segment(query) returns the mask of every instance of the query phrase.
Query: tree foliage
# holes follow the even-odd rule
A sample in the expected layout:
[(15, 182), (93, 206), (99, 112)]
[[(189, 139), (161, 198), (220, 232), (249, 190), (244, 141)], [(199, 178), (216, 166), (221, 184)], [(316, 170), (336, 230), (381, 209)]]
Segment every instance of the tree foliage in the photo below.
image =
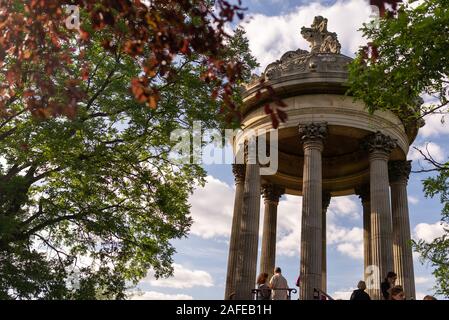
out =
[[(371, 40), (371, 48), (376, 48), (369, 53), (366, 47), (359, 53), (354, 62), (350, 67), (350, 76), (351, 94), (365, 102), (370, 111), (379, 110), (391, 110), (404, 117), (410, 117), (411, 121), (431, 113), (447, 111), (448, 102), (448, 92), (449, 58), (447, 54), (449, 50), (449, 39), (447, 35), (449, 31), (449, 0), (429, 0), (418, 4), (414, 0), (400, 7), (394, 19), (384, 18), (369, 24), (365, 24), (362, 30), (365, 36)], [(433, 98), (432, 103), (417, 107), (417, 101), (424, 94)]]
[[(225, 28), (227, 23), (242, 17), (244, 9), (239, 3), (233, 4), (225, 0), (156, 0), (150, 1), (112, 0), (90, 1), (82, 0), (48, 1), (29, 0), (25, 1), (11, 0), (0, 0), (0, 71), (5, 79), (0, 88), (0, 115), (7, 116), (12, 112), (11, 103), (21, 94), (28, 110), (38, 117), (48, 117), (61, 115), (74, 116), (78, 103), (87, 96), (82, 84), (94, 67), (89, 60), (86, 51), (92, 43), (93, 34), (102, 32), (101, 46), (108, 51), (129, 55), (135, 59), (141, 72), (130, 80), (135, 98), (153, 109), (157, 107), (160, 96), (157, 84), (161, 81), (171, 81), (176, 75), (176, 62), (180, 59), (196, 59), (204, 68), (200, 76), (205, 82), (214, 83), (209, 94), (220, 99), (222, 109), (231, 121), (239, 121), (239, 115), (234, 97), (235, 85), (244, 78), (241, 62), (229, 55), (224, 60), (225, 43), (230, 37)], [(66, 24), (74, 19), (67, 11), (69, 5), (77, 6), (81, 13), (79, 30), (68, 29)], [(73, 59), (84, 62), (76, 71), (69, 67)], [(66, 92), (55, 99), (55, 92)], [(64, 77), (64, 82), (56, 81), (55, 77)]]
[[(202, 77), (212, 67), (205, 60), (208, 54), (221, 61), (234, 61), (241, 71), (241, 80), (233, 79), (235, 86), (249, 77), (249, 70), (257, 65), (248, 51), (248, 44), (241, 29), (221, 43), (202, 22), (203, 13), (191, 6), (184, 19), (200, 19), (198, 27), (193, 21), (181, 26), (194, 29), (190, 38), (175, 25), (166, 24), (166, 36), (176, 36), (170, 46), (153, 38), (154, 45), (160, 45), (169, 50), (177, 50), (179, 37), (190, 39), (186, 53), (168, 61), (165, 71), (162, 64), (153, 65), (144, 76), (141, 69), (156, 52), (147, 37), (145, 46), (136, 41), (138, 30), (149, 33), (144, 37), (154, 36), (151, 20), (177, 19), (190, 1), (151, 2), (162, 7), (157, 16), (138, 19), (147, 10), (143, 6), (116, 8), (112, 5), (130, 5), (138, 2), (120, 1), (76, 2), (85, 8), (81, 15), (93, 14), (91, 25), (82, 24), (90, 32), (84, 45), (70, 39), (62, 43), (61, 33), (52, 44), (52, 32), (62, 27), (51, 19), (58, 15), (59, 4), (50, 5), (45, 1), (1, 1), (11, 15), (6, 19), (1, 14), (0, 23), (8, 32), (2, 34), (0, 43), (16, 44), (6, 48), (0, 79), (9, 95), (0, 122), (0, 299), (69, 299), (124, 298), (126, 289), (144, 277), (150, 267), (158, 277), (172, 274), (172, 256), (175, 251), (169, 240), (186, 236), (192, 222), (187, 201), (194, 187), (204, 182), (205, 171), (198, 165), (175, 163), (169, 154), (176, 141), (170, 141), (171, 131), (178, 129), (190, 129), (193, 121), (202, 121), (204, 128), (222, 127), (224, 118), (220, 108), (227, 98), (223, 95), (212, 97), (210, 93), (223, 84), (220, 80), (203, 81)], [(142, 107), (140, 99), (134, 99), (142, 78), (151, 79), (144, 90), (150, 89), (157, 93), (158, 108)], [(127, 21), (138, 24), (120, 33), (122, 8)], [(24, 37), (27, 32), (47, 32), (44, 38), (36, 34), (30, 43)], [(24, 23), (23, 30), (12, 36), (14, 22)], [(42, 17), (31, 30), (27, 21), (31, 17)], [(110, 4), (112, 18), (103, 10), (106, 4)], [(72, 97), (77, 101), (74, 111), (70, 111)], [(129, 45), (140, 54), (129, 54)], [(25, 48), (38, 47), (28, 55)], [(232, 99), (239, 99), (237, 92), (232, 91)], [(217, 44), (219, 52), (209, 52)], [(7, 72), (17, 67), (13, 77)], [(23, 47), (17, 46), (18, 40), (23, 41)], [(10, 54), (11, 47), (20, 51)], [(198, 42), (208, 42), (205, 48)], [(82, 80), (72, 83), (77, 76)]]
[[(376, 23), (365, 24), (362, 29), (365, 35), (372, 41), (371, 46), (361, 50), (350, 68), (350, 93), (356, 98), (364, 101), (371, 112), (378, 110), (390, 110), (400, 116), (403, 121), (416, 121), (430, 114), (440, 114), (443, 120), (448, 111), (449, 103), (449, 4), (449, 0), (427, 0), (425, 1), (411, 1), (400, 7), (394, 16), (390, 14)], [(437, 280), (437, 292), (449, 297), (448, 281), (449, 277), (449, 231), (446, 227), (444, 236), (429, 243), (419, 241), (414, 243), (415, 249), (421, 254), (424, 261), (428, 261), (435, 267), (434, 274)], [(431, 166), (428, 171), (433, 171), (437, 174), (425, 180), (423, 185), (426, 196), (431, 197), (439, 196), (443, 206), (442, 221), (448, 222), (449, 212), (449, 162), (441, 163), (434, 160), (431, 155), (421, 149), (421, 153)], [(426, 98), (427, 104), (417, 103), (421, 97)]]

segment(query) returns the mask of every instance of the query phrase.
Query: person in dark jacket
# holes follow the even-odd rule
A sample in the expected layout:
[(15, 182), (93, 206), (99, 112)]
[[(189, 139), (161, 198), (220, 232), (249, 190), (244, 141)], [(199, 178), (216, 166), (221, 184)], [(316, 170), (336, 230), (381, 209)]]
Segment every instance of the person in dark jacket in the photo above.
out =
[(358, 289), (353, 291), (352, 296), (351, 294), (350, 300), (371, 300), (371, 299), (368, 293), (365, 292), (366, 287), (366, 283), (363, 281), (359, 281), (358, 286), (357, 284)]
[(397, 278), (397, 276), (395, 272), (390, 271), (385, 279), (381, 284), (381, 288), (382, 294), (385, 300), (390, 300), (391, 290), (395, 285), (395, 282)]

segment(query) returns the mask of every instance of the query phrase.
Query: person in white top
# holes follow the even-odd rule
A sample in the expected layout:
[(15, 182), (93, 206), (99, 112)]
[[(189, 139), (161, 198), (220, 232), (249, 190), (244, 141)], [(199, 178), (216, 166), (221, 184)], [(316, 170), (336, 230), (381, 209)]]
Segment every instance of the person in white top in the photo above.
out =
[(288, 288), (287, 280), (283, 277), (281, 272), (281, 268), (277, 267), (274, 270), (274, 274), (270, 280), (269, 285), (270, 283), (270, 288), (273, 289), (272, 292), (272, 300), (287, 300), (288, 298), (288, 294), (287, 290), (282, 290)]

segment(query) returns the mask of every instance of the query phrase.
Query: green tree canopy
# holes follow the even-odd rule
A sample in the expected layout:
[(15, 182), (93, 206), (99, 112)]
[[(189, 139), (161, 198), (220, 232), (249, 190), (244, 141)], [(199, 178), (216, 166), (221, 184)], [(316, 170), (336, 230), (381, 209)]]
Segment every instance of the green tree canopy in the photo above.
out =
[[(14, 100), (9, 102), (9, 113), (0, 119), (0, 299), (71, 299), (124, 298), (128, 285), (137, 283), (151, 267), (157, 276), (169, 276), (172, 272), (172, 256), (175, 251), (169, 240), (186, 236), (192, 222), (187, 201), (195, 186), (204, 183), (205, 172), (198, 164), (179, 164), (168, 156), (176, 141), (170, 141), (170, 134), (177, 129), (190, 129), (193, 121), (202, 121), (203, 128), (222, 128), (223, 118), (219, 111), (222, 102), (210, 95), (217, 83), (200, 80), (207, 67), (200, 63), (201, 57), (193, 54), (177, 60), (172, 67), (175, 71), (170, 79), (162, 78), (156, 81), (159, 94), (158, 108), (149, 108), (135, 100), (130, 84), (141, 72), (139, 59), (121, 53), (119, 41), (116, 50), (105, 49), (102, 43), (108, 31), (103, 30), (95, 33), (81, 60), (76, 49), (65, 67), (72, 74), (83, 72), (83, 61), (89, 61), (93, 67), (80, 85), (87, 94), (78, 104), (76, 112), (44, 119), (32, 116), (27, 110), (27, 90), (16, 90)], [(239, 30), (227, 42), (221, 57), (231, 57), (241, 62), (245, 77), (249, 77), (249, 71), (257, 65), (250, 53), (243, 31)], [(52, 80), (55, 88), (52, 102), (64, 101), (71, 94), (66, 91), (67, 72), (48, 75), (42, 69), (42, 78)], [(6, 64), (16, 62), (5, 60)]]

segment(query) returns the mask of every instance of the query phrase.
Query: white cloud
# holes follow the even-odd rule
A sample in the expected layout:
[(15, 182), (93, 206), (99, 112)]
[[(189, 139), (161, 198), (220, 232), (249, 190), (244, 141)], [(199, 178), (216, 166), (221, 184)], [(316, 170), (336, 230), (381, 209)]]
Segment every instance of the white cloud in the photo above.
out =
[(351, 228), (351, 229), (331, 224), (332, 225), (328, 225), (327, 236), (327, 240), (328, 244), (336, 244), (344, 242), (353, 243), (358, 243), (363, 241), (363, 229), (356, 227)]
[(445, 134), (449, 134), (449, 125), (446, 120), (448, 119), (442, 116), (442, 114), (433, 114), (429, 115), (424, 118), (425, 122), (425, 126), (424, 127), (420, 129), (419, 134), (423, 137), (425, 138), (434, 136), (436, 137)]
[(191, 228), (191, 233), (206, 239), (218, 236), (229, 236), (231, 230), (235, 189), (225, 183), (209, 175), (206, 179), (206, 184), (204, 187), (196, 189), (192, 196), (190, 197), (189, 202), (191, 205), (191, 213), (194, 221)]
[[(429, 153), (429, 155), (438, 162), (441, 162), (445, 161), (446, 156), (444, 150), (437, 144), (433, 142), (427, 142), (422, 144), (417, 145), (413, 146), (415, 147), (422, 151), (427, 157)], [(423, 160), (424, 158), (419, 151), (412, 147), (409, 152), (408, 157), (408, 159), (413, 160)]]
[(181, 294), (166, 294), (154, 291), (144, 291), (140, 292), (130, 292), (129, 297), (130, 300), (193, 300), (193, 297), (189, 295)]
[(154, 277), (154, 272), (150, 270), (148, 274), (142, 281), (142, 283), (148, 283), (153, 286), (158, 287), (175, 288), (179, 289), (197, 287), (197, 286), (204, 287), (209, 287), (214, 286), (212, 276), (208, 272), (201, 270), (191, 270), (186, 268), (181, 265), (177, 264), (173, 264), (174, 269), (174, 273), (173, 277), (167, 278), (160, 278), (156, 280)]
[(301, 222), (301, 218), (302, 198), (297, 196), (286, 195), (285, 200), (281, 200), (279, 203), (278, 212), (278, 219), (276, 252), (280, 255), (292, 256), (296, 256), (299, 254), (300, 246)]
[(417, 197), (409, 195), (408, 198), (408, 202), (412, 204), (416, 204), (419, 203), (419, 199)]
[(423, 300), (423, 298), (428, 294), (421, 292), (416, 292), (416, 300)]
[(350, 290), (346, 290), (336, 291), (329, 295), (334, 299), (337, 300), (349, 300), (351, 295), (353, 291), (354, 290), (348, 289)]
[(364, 254), (363, 243), (363, 229), (355, 227), (350, 229), (345, 227), (338, 226), (333, 224), (329, 224), (327, 232), (327, 240), (329, 245), (336, 245), (337, 250), (344, 255), (345, 255), (354, 259), (363, 259)]
[(421, 223), (415, 226), (414, 231), (414, 238), (417, 240), (421, 239), (427, 242), (431, 242), (436, 238), (441, 237), (444, 233), (444, 228), (449, 228), (449, 225), (445, 224), (441, 222), (437, 222), (433, 224)]
[(432, 279), (427, 277), (423, 277), (415, 276), (415, 284), (417, 284), (417, 285), (429, 283), (433, 281)]
[(355, 200), (355, 196), (349, 197), (336, 197), (332, 198), (329, 207), (328, 212), (329, 220), (332, 221), (339, 217), (347, 217), (353, 219), (357, 219), (361, 217), (361, 213), (359, 211), (360, 206), (358, 206)]
[(343, 254), (348, 256), (354, 259), (359, 259), (357, 260), (363, 259), (364, 255), (364, 252), (363, 243), (342, 243), (338, 245), (337, 246), (337, 250)]
[(286, 52), (300, 48), (309, 50), (309, 45), (302, 37), (300, 33), (301, 27), (305, 26), (309, 27), (312, 24), (314, 16), (321, 15), (328, 18), (328, 30), (332, 32), (336, 32), (342, 47), (342, 52), (351, 56), (358, 50), (359, 46), (367, 42), (363, 40), (361, 32), (357, 31), (361, 27), (364, 22), (368, 22), (371, 13), (370, 8), (366, 0), (339, 0), (331, 6), (326, 6), (318, 2), (314, 2), (291, 9), (289, 13), (277, 16), (269, 16), (261, 14), (257, 14), (249, 15), (249, 19), (242, 24), (246, 31), (252, 53), (256, 56), (261, 65), (263, 71), (268, 64), (277, 60)]

